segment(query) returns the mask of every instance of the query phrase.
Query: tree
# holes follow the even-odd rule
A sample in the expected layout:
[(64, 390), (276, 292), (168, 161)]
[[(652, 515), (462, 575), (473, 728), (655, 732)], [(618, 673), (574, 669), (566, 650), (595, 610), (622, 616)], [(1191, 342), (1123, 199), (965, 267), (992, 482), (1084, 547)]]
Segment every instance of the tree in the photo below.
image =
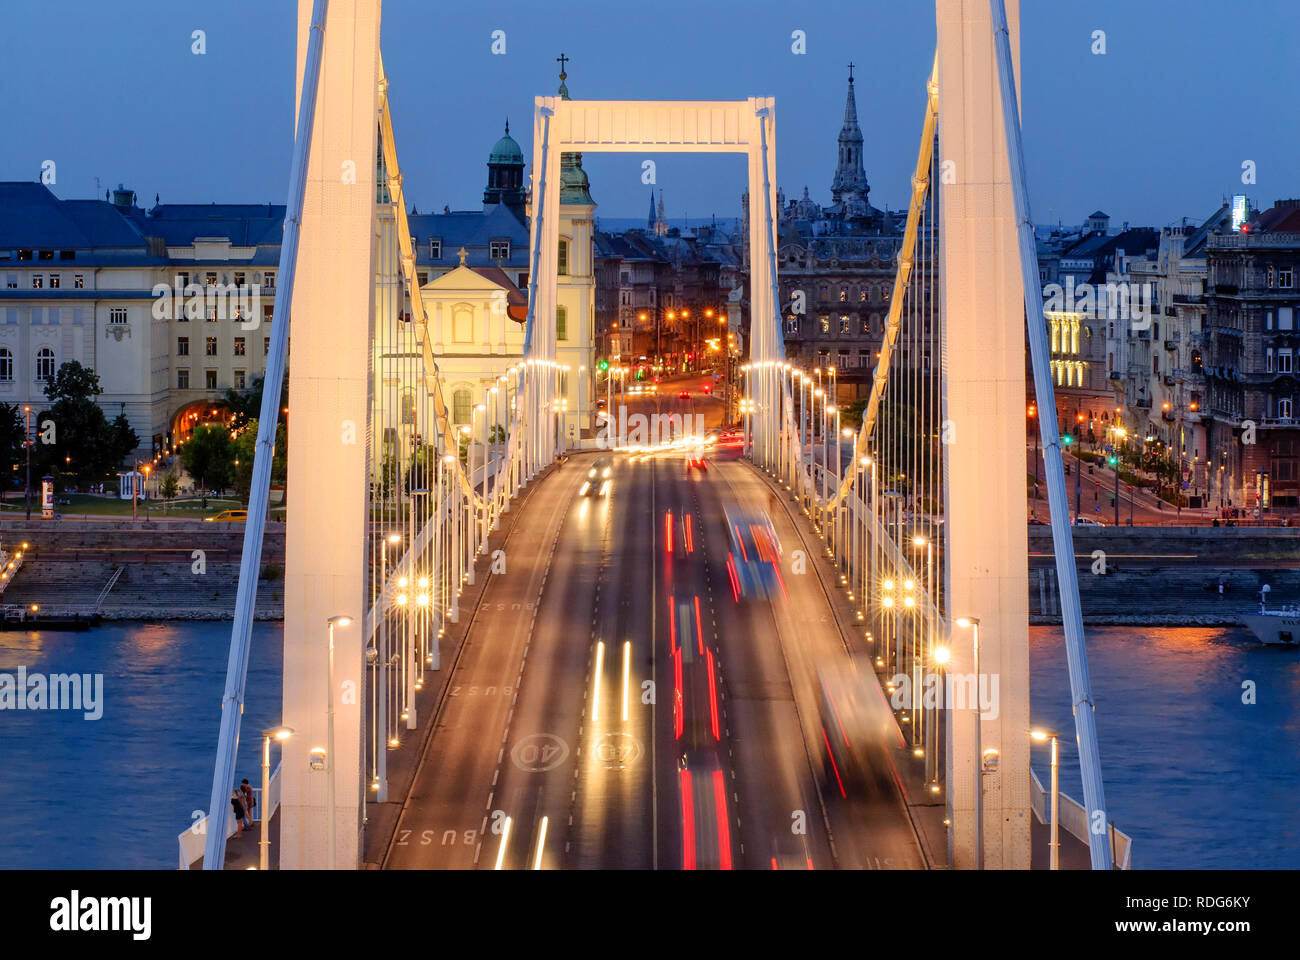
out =
[(222, 427), (211, 426), (196, 428), (180, 449), (182, 463), (200, 488), (203, 507), (206, 508), (206, 494), (208, 489), (223, 491), (232, 484), (234, 477), (233, 462), (236, 458), (236, 448), (230, 437), (229, 431)]
[(165, 502), (165, 505), (169, 506), (170, 501), (176, 497), (179, 490), (179, 481), (175, 471), (171, 470), (165, 475), (159, 485), (159, 491)]
[(126, 454), (121, 445), (130, 438), (133, 450), (137, 441), (128, 424), (124, 433), (110, 423), (94, 398), (102, 392), (97, 374), (75, 361), (68, 361), (60, 366), (55, 376), (47, 382), (45, 392), (52, 405), (36, 416), (34, 426), (36, 445), (33, 451), (39, 473), (75, 478), (77, 483), (98, 482), (118, 468)]
[(25, 454), (22, 444), (24, 440), (25, 420), (20, 407), (16, 404), (0, 403), (0, 463), (11, 476), (12, 481), (6, 478), (3, 485), (6, 490), (17, 483), (20, 475), (14, 468), (24, 462)]
[(120, 462), (130, 455), (140, 445), (138, 436), (131, 426), (125, 413), (119, 413), (111, 425), (114, 434), (113, 453), (116, 459)]

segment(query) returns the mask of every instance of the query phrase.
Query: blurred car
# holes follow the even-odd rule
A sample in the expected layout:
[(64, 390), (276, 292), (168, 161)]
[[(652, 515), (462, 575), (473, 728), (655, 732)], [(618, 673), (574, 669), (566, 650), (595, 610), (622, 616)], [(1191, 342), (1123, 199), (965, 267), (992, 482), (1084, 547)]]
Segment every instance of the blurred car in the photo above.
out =
[(1105, 526), (1103, 522), (1082, 516), (1072, 519), (1072, 525), (1087, 526)]
[(784, 596), (785, 590), (780, 571), (782, 549), (770, 518), (763, 512), (752, 513), (724, 506), (730, 546), (727, 563), (728, 574), (737, 602), (742, 597), (775, 597), (778, 591)]
[(245, 522), (247, 518), (247, 510), (226, 510), (211, 517), (205, 518), (205, 522)]
[(609, 459), (602, 457), (594, 461), (588, 472), (579, 492), (580, 496), (596, 495), (601, 496), (607, 496), (611, 485), (611, 468)]
[(698, 450), (692, 450), (686, 454), (686, 465), (688, 472), (693, 469), (704, 471), (708, 469), (702, 451)]
[(678, 397), (680, 399), (690, 399), (691, 395), (688, 390), (683, 390), (679, 392)]
[(711, 383), (705, 383), (702, 388), (703, 394), (711, 394), (713, 387)]
[(832, 795), (837, 794), (846, 799), (887, 792), (892, 788), (893, 773), (887, 747), (898, 737), (889, 705), (880, 692), (872, 665), (866, 657), (856, 656), (847, 663), (822, 666), (818, 671), (818, 702), (823, 781)]

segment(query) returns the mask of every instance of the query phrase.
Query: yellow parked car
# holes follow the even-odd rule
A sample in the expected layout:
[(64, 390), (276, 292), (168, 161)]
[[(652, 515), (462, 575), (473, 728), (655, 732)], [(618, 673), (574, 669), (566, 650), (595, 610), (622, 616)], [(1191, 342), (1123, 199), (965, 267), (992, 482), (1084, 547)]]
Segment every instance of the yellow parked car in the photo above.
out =
[(205, 522), (242, 522), (246, 521), (248, 511), (240, 509), (241, 510), (226, 510), (212, 517), (205, 518)]

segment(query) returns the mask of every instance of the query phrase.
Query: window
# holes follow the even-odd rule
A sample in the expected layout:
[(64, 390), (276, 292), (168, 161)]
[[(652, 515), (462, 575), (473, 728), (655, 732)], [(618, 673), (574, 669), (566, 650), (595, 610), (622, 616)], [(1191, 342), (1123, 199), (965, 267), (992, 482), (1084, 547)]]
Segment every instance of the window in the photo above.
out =
[(29, 249), (19, 249), (17, 252), (17, 259), (20, 261), (28, 261), (32, 259), (33, 251)]
[(44, 277), (40, 274), (32, 274), (32, 289), (41, 289), (44, 285)]
[(233, 343), (233, 356), (244, 356), (246, 353), (246, 339), (243, 337), (235, 337)]
[(846, 315), (839, 317), (839, 328), (841, 334), (850, 334), (850, 327), (851, 319)]
[(1277, 282), (1276, 271), (1273, 266), (1268, 266), (1266, 269), (1266, 287), (1271, 288), (1275, 287)]
[(556, 337), (557, 341), (563, 341), (567, 340), (567, 309), (563, 306), (557, 306), (556, 311)]
[(35, 376), (37, 381), (49, 381), (53, 379), (55, 374), (55, 359), (53, 350), (48, 347), (43, 347), (36, 353), (36, 372)]
[(75, 250), (66, 250), (60, 250), (59, 260), (68, 261), (75, 260)]
[(829, 299), (829, 286), (824, 284), (819, 287), (819, 299), (824, 301)]
[(870, 335), (870, 322), (868, 318), (863, 318), (861, 324), (861, 331), (863, 335)]
[(241, 390), (246, 388), (246, 371), (242, 370), (233, 370), (234, 380), (234, 388)]
[(51, 289), (58, 289), (61, 285), (61, 274), (51, 274), (49, 278), (50, 282), (49, 285)]
[(182, 271), (177, 273), (177, 279), (182, 287), (188, 286), (190, 281), (190, 275), (187, 271)]
[(786, 319), (785, 327), (787, 335), (798, 335), (798, 321), (797, 316), (792, 315)]
[(18, 289), (18, 274), (9, 273), (6, 278), (6, 289)]
[(441, 250), (441, 239), (430, 238), (429, 243), (429, 257), (434, 260), (440, 259), (442, 255)]
[(490, 258), (494, 260), (503, 260), (510, 258), (510, 241), (494, 240), (490, 242)]
[(125, 325), (128, 321), (126, 308), (111, 308), (109, 312), (109, 321), (110, 325)]
[(234, 284), (238, 287), (244, 286), (246, 282), (246, 274), (241, 271), (234, 273)]
[(206, 307), (206, 322), (211, 323), (217, 322), (217, 308), (215, 304)]
[(868, 300), (868, 290), (864, 287), (859, 290), (859, 303), (866, 303)]
[(217, 356), (217, 337), (207, 337), (205, 341), (205, 356)]
[(1280, 307), (1277, 312), (1277, 329), (1289, 331), (1294, 329), (1294, 315), (1292, 307)]
[(822, 316), (819, 318), (822, 333), (829, 333), (830, 327), (829, 316)]
[(177, 356), (189, 356), (189, 337), (177, 337)]
[(1265, 372), (1270, 373), (1274, 372), (1275, 363), (1274, 362), (1274, 351), (1271, 347), (1266, 350), (1265, 363)]
[(1277, 372), (1282, 373), (1292, 373), (1292, 349), (1279, 349), (1277, 356)]
[(264, 356), (269, 355), (270, 337), (264, 337)]
[(1285, 289), (1291, 288), (1293, 284), (1293, 271), (1290, 267), (1278, 270), (1278, 287)]
[(74, 274), (74, 288), (79, 289), (84, 288), (84, 274)]
[(1292, 415), (1292, 402), (1290, 398), (1280, 398), (1278, 401), (1278, 416), (1282, 419), (1290, 419)]
[(189, 370), (186, 368), (177, 369), (177, 389), (189, 389)]
[(39, 250), (39, 259), (43, 261), (52, 261), (54, 258), (54, 250)]
[(470, 417), (471, 395), (469, 389), (461, 388), (453, 392), (453, 423), (458, 424), (468, 424)]
[(276, 276), (274, 271), (268, 271), (263, 274), (263, 280), (262, 287), (274, 289)]
[(14, 376), (13, 353), (7, 348), (0, 348), (0, 382), (13, 382)]
[(568, 276), (569, 241), (562, 238), (559, 242), (557, 274), (560, 276)]
[(421, 287), (423, 287), (429, 283), (429, 275), (427, 271), (421, 271), (417, 273), (417, 284)]
[(269, 326), (273, 321), (274, 304), (263, 304), (263, 323)]
[(207, 390), (216, 389), (217, 385), (217, 371), (209, 369), (205, 371), (205, 386)]
[(216, 285), (217, 283), (217, 274), (214, 272), (205, 272), (204, 282), (205, 286)]

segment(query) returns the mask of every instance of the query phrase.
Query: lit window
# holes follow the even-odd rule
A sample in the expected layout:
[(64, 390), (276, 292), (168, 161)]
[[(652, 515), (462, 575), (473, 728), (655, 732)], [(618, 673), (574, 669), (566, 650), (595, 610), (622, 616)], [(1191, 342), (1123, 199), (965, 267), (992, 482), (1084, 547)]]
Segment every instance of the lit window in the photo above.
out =
[(207, 337), (205, 341), (205, 356), (217, 356), (217, 337)]
[(233, 356), (244, 356), (246, 352), (246, 341), (244, 337), (235, 337), (233, 343)]
[(61, 275), (57, 274), (51, 274), (49, 279), (50, 279), (49, 285), (51, 289), (58, 289), (61, 285)]
[(556, 311), (556, 337), (557, 341), (563, 341), (567, 340), (567, 309), (563, 306), (557, 306)]
[(80, 289), (84, 288), (84, 275), (80, 274), (74, 274), (74, 288)]
[(509, 259), (510, 255), (510, 241), (503, 241), (495, 240), (490, 242), (490, 258), (494, 260), (502, 260)]

